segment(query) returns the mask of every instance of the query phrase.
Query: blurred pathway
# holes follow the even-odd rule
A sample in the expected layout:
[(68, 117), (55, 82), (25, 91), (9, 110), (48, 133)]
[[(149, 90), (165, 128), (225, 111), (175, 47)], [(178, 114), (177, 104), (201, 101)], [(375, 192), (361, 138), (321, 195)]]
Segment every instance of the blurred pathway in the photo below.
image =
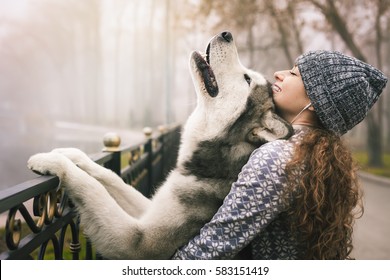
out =
[(355, 248), (352, 254), (356, 259), (371, 260), (383, 259), (390, 260), (390, 179), (386, 179), (364, 173), (361, 173), (362, 186), (364, 191), (364, 203), (365, 211), (363, 217), (357, 220), (354, 232), (354, 244)]

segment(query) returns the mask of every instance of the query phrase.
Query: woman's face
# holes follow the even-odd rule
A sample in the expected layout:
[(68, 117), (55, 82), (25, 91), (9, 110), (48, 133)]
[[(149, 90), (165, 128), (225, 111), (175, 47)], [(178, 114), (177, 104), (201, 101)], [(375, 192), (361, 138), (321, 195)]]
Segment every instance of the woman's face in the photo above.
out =
[(273, 91), (273, 96), (276, 109), (279, 115), (285, 119), (291, 122), (304, 107), (310, 103), (310, 100), (307, 95), (304, 86), (298, 67), (295, 66), (293, 69), (289, 70), (278, 71), (274, 73), (275, 81), (272, 87)]

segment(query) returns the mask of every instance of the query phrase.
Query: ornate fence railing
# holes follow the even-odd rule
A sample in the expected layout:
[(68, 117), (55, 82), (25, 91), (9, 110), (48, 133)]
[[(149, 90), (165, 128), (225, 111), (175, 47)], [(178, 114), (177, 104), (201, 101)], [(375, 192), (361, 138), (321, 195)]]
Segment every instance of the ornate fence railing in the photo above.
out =
[[(100, 259), (89, 241), (85, 238), (81, 232), (82, 225), (67, 194), (60, 186), (58, 177), (52, 176), (41, 176), (4, 190), (0, 192), (0, 214), (6, 217), (0, 226), (0, 259)], [(120, 139), (113, 135), (107, 135), (104, 141), (106, 148), (100, 153), (90, 156), (94, 161), (114, 171), (127, 183), (149, 197), (175, 164), (180, 140), (180, 125), (168, 128), (160, 127), (158, 136), (152, 138), (152, 129), (145, 129), (146, 140), (141, 143), (127, 147), (119, 146)]]

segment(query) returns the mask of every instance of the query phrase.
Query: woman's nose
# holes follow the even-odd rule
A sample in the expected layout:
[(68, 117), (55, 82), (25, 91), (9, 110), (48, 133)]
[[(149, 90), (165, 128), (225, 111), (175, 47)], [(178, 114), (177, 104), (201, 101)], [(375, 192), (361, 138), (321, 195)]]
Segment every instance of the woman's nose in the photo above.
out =
[(277, 80), (281, 80), (279, 81), (283, 80), (284, 77), (283, 72), (284, 71), (278, 71), (274, 73), (274, 78)]
[(285, 77), (289, 75), (290, 71), (288, 70), (280, 70), (282, 71), (278, 71), (274, 73), (274, 76), (276, 80), (278, 80), (283, 81)]

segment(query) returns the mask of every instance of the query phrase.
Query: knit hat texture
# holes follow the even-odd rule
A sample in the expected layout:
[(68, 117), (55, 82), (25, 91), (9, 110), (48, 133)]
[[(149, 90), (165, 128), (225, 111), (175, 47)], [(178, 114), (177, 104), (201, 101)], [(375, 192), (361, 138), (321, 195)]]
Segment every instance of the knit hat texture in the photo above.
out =
[(297, 58), (296, 63), (298, 67), (308, 96), (320, 120), (324, 127), (340, 135), (344, 134), (364, 119), (371, 108), (378, 99), (387, 83), (387, 79), (383, 73), (374, 67), (355, 58), (333, 51), (312, 51), (302, 55)]

